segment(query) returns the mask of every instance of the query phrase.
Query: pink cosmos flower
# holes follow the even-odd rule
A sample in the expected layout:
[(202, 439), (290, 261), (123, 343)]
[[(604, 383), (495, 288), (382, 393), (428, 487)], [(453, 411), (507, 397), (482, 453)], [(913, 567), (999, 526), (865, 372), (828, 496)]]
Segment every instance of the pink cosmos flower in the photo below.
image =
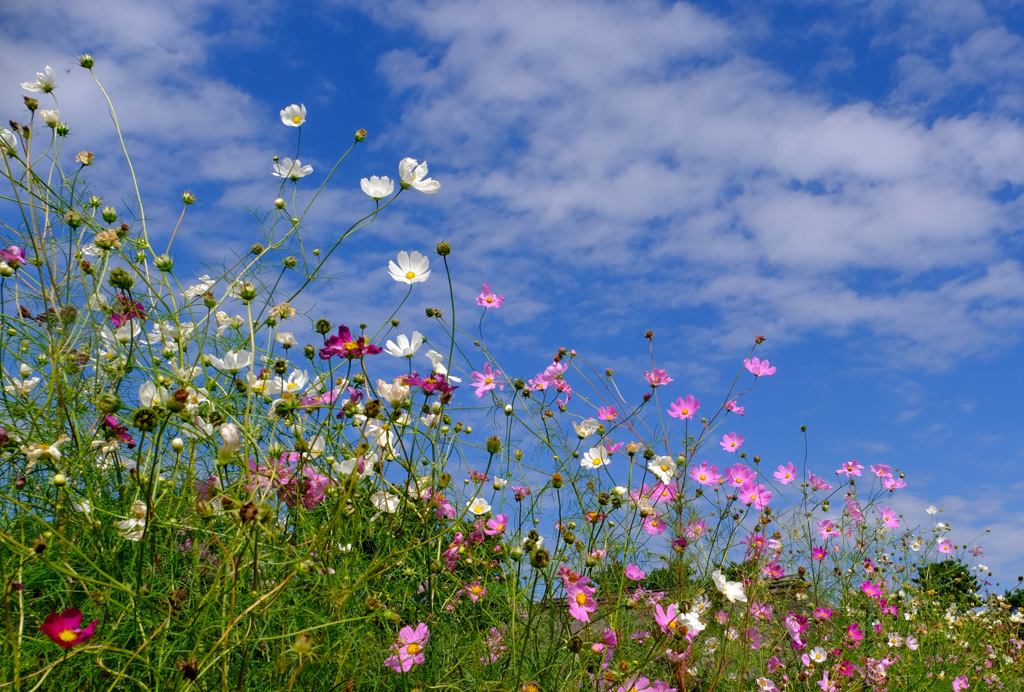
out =
[(678, 489), (676, 482), (673, 480), (667, 484), (659, 482), (652, 488), (650, 493), (651, 503), (654, 504), (673, 501), (677, 495)]
[(643, 524), (644, 529), (648, 534), (655, 535), (661, 535), (667, 528), (667, 524), (660, 519), (660, 513), (656, 513), (645, 518)]
[(820, 620), (825, 619), (830, 619), (834, 612), (830, 609), (826, 607), (821, 607), (814, 609), (813, 614), (815, 618)]
[(979, 545), (972, 548), (968, 551), (972, 556), (979, 557), (985, 557), (983, 551), (982, 546)]
[(569, 606), (569, 614), (580, 622), (590, 622), (589, 613), (597, 611), (597, 605), (593, 597), (595, 590), (591, 587), (578, 583), (576, 589), (570, 592), (567, 597)]
[(818, 521), (818, 532), (825, 541), (830, 537), (834, 536), (838, 536), (842, 533), (831, 520), (826, 519), (822, 521)]
[(200, 501), (208, 501), (215, 495), (219, 488), (219, 477), (212, 475), (205, 479), (196, 479), (193, 484)]
[(395, 654), (385, 660), (384, 664), (397, 672), (407, 673), (415, 665), (421, 664), (426, 660), (423, 651), (426, 643), (429, 639), (429, 632), (427, 624), (420, 622), (415, 629), (408, 626), (401, 628), (396, 643), (389, 648)]
[(784, 466), (778, 466), (778, 470), (774, 473), (774, 477), (783, 485), (787, 485), (796, 479), (796, 467), (791, 461)]
[(646, 574), (640, 568), (630, 562), (625, 569), (625, 576), (631, 580), (635, 581), (639, 581), (645, 578)]
[(776, 656), (774, 655), (768, 659), (767, 664), (767, 672), (771, 674), (781, 670), (785, 669), (785, 664)]
[(861, 586), (861, 591), (871, 598), (879, 598), (883, 593), (882, 586), (874, 583), (868, 580), (863, 582)]
[(842, 464), (840, 468), (836, 472), (836, 474), (845, 473), (848, 479), (857, 476), (861, 476), (861, 472), (864, 467), (856, 460), (852, 460)]
[(702, 485), (716, 485), (723, 480), (717, 466), (709, 464), (709, 462), (705, 461), (698, 466), (691, 466), (689, 473), (690, 477)]
[(477, 579), (468, 584), (463, 584), (463, 592), (467, 594), (473, 603), (475, 603), (487, 593), (487, 590)]
[(836, 692), (837, 689), (833, 683), (829, 679), (829, 670), (824, 670), (822, 679), (816, 682), (823, 692)]
[(748, 505), (752, 504), (755, 509), (760, 510), (767, 506), (770, 502), (772, 494), (764, 485), (748, 481), (743, 484), (740, 489), (739, 496), (744, 503)]
[(812, 547), (812, 558), (819, 561), (824, 560), (827, 554), (827, 552), (824, 548), (820, 547)]
[(327, 360), (336, 355), (350, 360), (355, 359), (361, 359), (366, 355), (378, 354), (382, 352), (382, 347), (366, 343), (366, 338), (364, 334), (354, 339), (348, 327), (341, 324), (337, 335), (325, 338), (325, 346), (319, 352), (319, 358)]
[(482, 286), (483, 292), (476, 298), (476, 304), (485, 308), (486, 309), (495, 308), (500, 308), (504, 301), (504, 296), (494, 294), (491, 290), (489, 283), (483, 283)]
[(905, 646), (910, 650), (916, 650), (919, 648), (919, 644), (917, 638), (912, 635), (908, 635), (904, 641)]
[(853, 497), (851, 493), (848, 493), (846, 497), (846, 513), (860, 526), (862, 522), (863, 518), (862, 510), (859, 502)]
[(744, 364), (747, 370), (756, 376), (766, 376), (774, 374), (777, 368), (769, 366), (769, 361), (766, 360), (762, 361), (756, 357), (744, 360)]
[(644, 376), (650, 386), (655, 387), (668, 384), (674, 381), (672, 378), (668, 377), (665, 370), (655, 368), (650, 372), (645, 371)]
[(753, 482), (756, 478), (756, 474), (748, 467), (741, 463), (737, 463), (725, 470), (725, 476), (726, 482), (733, 486), (738, 488), (749, 482)]
[(498, 535), (504, 531), (508, 524), (508, 516), (505, 514), (499, 514), (490, 519), (486, 523), (486, 528), (484, 529), (484, 533), (490, 536)]
[(663, 609), (660, 604), (655, 604), (655, 618), (656, 622), (661, 628), (663, 632), (667, 634), (676, 629), (679, 623), (676, 620), (678, 613), (678, 606), (674, 603), (669, 605), (668, 609)]
[(901, 477), (891, 477), (883, 479), (883, 487), (887, 490), (891, 491), (906, 487), (906, 483)]
[(683, 420), (692, 420), (694, 415), (700, 406), (700, 402), (691, 395), (688, 395), (684, 398), (678, 398), (675, 403), (670, 406), (668, 410), (669, 416)]
[(953, 692), (959, 692), (962, 690), (968, 689), (970, 686), (968, 678), (965, 676), (959, 676), (953, 679), (952, 686)]
[(84, 643), (92, 637), (99, 620), (93, 620), (85, 629), (81, 629), (82, 613), (76, 607), (65, 610), (59, 614), (55, 612), (48, 614), (39, 629), (61, 648), (69, 649), (78, 644)]
[(882, 516), (883, 521), (886, 527), (891, 528), (899, 528), (900, 523), (898, 515), (888, 507), (879, 510)]
[(25, 249), (12, 245), (5, 249), (0, 249), (0, 260), (8, 263), (12, 268), (17, 269), (19, 265), (25, 263)]
[(846, 636), (855, 643), (863, 640), (864, 636), (863, 632), (858, 623), (853, 623), (846, 629)]
[(870, 465), (870, 469), (877, 477), (882, 478), (887, 478), (892, 476), (891, 471), (891, 467), (883, 464)]
[(705, 534), (707, 530), (707, 520), (699, 519), (693, 521), (688, 524), (685, 530), (687, 538), (697, 538)]
[(614, 407), (609, 406), (605, 407), (598, 408), (597, 416), (599, 420), (610, 421), (614, 420), (618, 414), (617, 410)]
[(944, 553), (951, 553), (953, 550), (953, 545), (950, 541), (946, 539), (938, 540), (938, 548), (939, 552)]
[(492, 370), (490, 363), (485, 363), (484, 369), (484, 373), (474, 372), (472, 374), (473, 383), (469, 386), (477, 388), (476, 395), (481, 398), (488, 392), (496, 388), (504, 390), (504, 381), (499, 379), (502, 375), (501, 371)]
[(731, 401), (727, 402), (726, 407), (727, 410), (738, 415), (743, 416), (744, 414), (745, 407), (739, 406), (736, 400)]
[(732, 432), (722, 436), (724, 437), (720, 443), (723, 450), (727, 452), (735, 452), (742, 445), (744, 440), (742, 434)]
[(813, 473), (809, 473), (809, 484), (812, 490), (828, 490), (833, 489), (832, 485), (826, 483), (822, 477), (817, 476)]

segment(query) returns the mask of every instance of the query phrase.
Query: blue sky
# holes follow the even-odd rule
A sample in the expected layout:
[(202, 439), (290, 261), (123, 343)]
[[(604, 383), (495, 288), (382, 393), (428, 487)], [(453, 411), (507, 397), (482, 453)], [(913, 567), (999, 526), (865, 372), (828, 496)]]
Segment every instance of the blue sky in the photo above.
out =
[[(152, 233), (170, 235), (184, 188), (200, 196), (180, 232), (201, 262), (217, 263), (259, 240), (251, 211), (268, 211), (278, 192), (269, 157), (294, 155), (294, 131), (280, 126), (278, 110), (293, 102), (307, 105), (301, 159), (315, 168), (308, 187), (318, 185), (359, 126), (371, 131), (305, 219), (309, 242), (326, 244), (371, 204), (358, 188), (361, 176), (396, 175), (400, 157), (424, 158), (443, 187), (438, 196), (404, 195), (394, 211), (348, 242), (331, 269), (338, 278), (315, 292), (335, 323), (373, 323), (386, 317), (403, 293), (386, 275), (387, 261), (399, 250), (430, 252), (440, 238), (452, 242), (456, 294), (469, 326), (476, 321), (472, 300), (485, 280), (508, 301), (489, 321), (488, 342), (507, 370), (529, 377), (543, 369), (558, 346), (573, 348), (641, 390), (648, 328), (656, 331), (656, 359), (677, 380), (667, 395), (716, 400), (725, 392), (756, 333), (768, 337), (760, 352), (779, 372), (759, 384), (735, 427), (770, 466), (803, 458), (802, 424), (808, 426), (811, 469), (829, 472), (851, 458), (901, 468), (910, 486), (892, 501), (910, 526), (929, 524), (926, 505), (943, 506), (955, 542), (984, 545), (986, 563), (1005, 587), (1024, 571), (1024, 481), (1021, 477), (1024, 293), (1020, 197), (1024, 184), (1024, 6), (1007, 0), (832, 0), (828, 2), (476, 2), (461, 0), (362, 3), (180, 2), (172, 6), (123, 0), (48, 3), (46, 11), (8, 3), (0, 11), (0, 98), (11, 118), (21, 117), (19, 83), (52, 64), (62, 116), (73, 127), (68, 147), (96, 152), (96, 193), (118, 204), (130, 191), (102, 97), (73, 56), (90, 51), (116, 106), (139, 171)], [(444, 306), (446, 285), (437, 280), (418, 286), (402, 316), (410, 331), (427, 305)]]

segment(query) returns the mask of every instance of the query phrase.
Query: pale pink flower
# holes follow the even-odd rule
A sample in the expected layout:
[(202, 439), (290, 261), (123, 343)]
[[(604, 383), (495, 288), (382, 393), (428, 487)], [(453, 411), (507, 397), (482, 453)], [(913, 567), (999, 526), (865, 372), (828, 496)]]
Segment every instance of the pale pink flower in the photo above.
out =
[(939, 552), (946, 554), (953, 552), (953, 546), (952, 542), (946, 539), (939, 540), (937, 545)]
[(840, 468), (836, 472), (836, 474), (845, 473), (848, 479), (857, 476), (861, 476), (861, 472), (864, 467), (856, 460), (852, 460), (842, 464)]
[(670, 383), (674, 381), (672, 378), (668, 377), (665, 370), (655, 368), (650, 372), (644, 371), (644, 376), (647, 381), (652, 387), (656, 387)]
[(809, 473), (809, 484), (812, 490), (828, 490), (833, 489), (833, 486), (825, 482), (823, 478), (812, 473)]
[(770, 502), (772, 494), (764, 485), (748, 481), (741, 486), (739, 493), (739, 497), (745, 504), (750, 505), (752, 504), (755, 509), (760, 510), (767, 506)]
[(957, 676), (952, 682), (952, 690), (955, 692), (959, 692), (963, 690), (968, 689), (970, 685), (968, 678), (965, 676)]
[(748, 467), (740, 463), (738, 463), (726, 469), (724, 473), (726, 482), (731, 485), (738, 488), (743, 486), (744, 483), (750, 482), (756, 480), (756, 474)]
[(883, 464), (870, 465), (870, 469), (877, 477), (882, 478), (888, 478), (892, 476), (891, 471), (891, 467)]
[(886, 527), (891, 528), (899, 528), (900, 523), (898, 515), (888, 507), (879, 510), (882, 516), (883, 521)]
[(891, 477), (883, 479), (883, 488), (890, 491), (906, 487), (906, 483), (901, 477)]
[(494, 308), (496, 309), (501, 307), (504, 301), (504, 296), (494, 294), (491, 290), (489, 283), (483, 283), (482, 286), (483, 292), (476, 298), (476, 304), (485, 308), (485, 309)]
[(618, 413), (614, 407), (606, 406), (598, 409), (597, 418), (604, 421), (612, 421), (617, 417)]
[(408, 626), (401, 628), (396, 643), (389, 648), (395, 654), (385, 660), (384, 664), (397, 672), (407, 673), (414, 665), (422, 664), (425, 660), (423, 652), (426, 643), (429, 639), (429, 632), (427, 624), (420, 622), (415, 629)]
[(702, 485), (717, 485), (722, 479), (717, 466), (711, 465), (706, 460), (698, 466), (691, 466), (689, 473), (690, 477)]
[(797, 471), (795, 466), (791, 461), (784, 466), (780, 465), (774, 475), (777, 480), (784, 485), (787, 485), (795, 480)]
[(766, 360), (762, 361), (756, 357), (749, 359), (745, 359), (744, 364), (747, 370), (756, 376), (766, 376), (774, 374), (777, 368), (769, 366), (769, 361)]
[(661, 535), (667, 528), (667, 524), (661, 520), (659, 512), (645, 518), (643, 524), (644, 530), (651, 535)]
[(726, 407), (727, 410), (738, 415), (743, 416), (744, 414), (745, 407), (739, 406), (736, 400), (731, 401), (727, 402)]
[(625, 567), (625, 576), (631, 580), (635, 581), (639, 581), (645, 578), (646, 574), (637, 566), (631, 563)]
[(484, 369), (484, 373), (472, 372), (473, 383), (469, 386), (477, 388), (476, 395), (482, 398), (487, 392), (497, 388), (504, 391), (504, 381), (499, 379), (502, 375), (502, 371), (492, 370), (490, 363), (485, 363)]

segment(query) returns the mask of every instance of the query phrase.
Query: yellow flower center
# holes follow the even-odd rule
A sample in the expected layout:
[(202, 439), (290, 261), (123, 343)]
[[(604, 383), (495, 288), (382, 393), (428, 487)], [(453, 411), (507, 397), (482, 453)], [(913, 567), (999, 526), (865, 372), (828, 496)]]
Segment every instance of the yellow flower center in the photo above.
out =
[(658, 523), (656, 520), (652, 520), (651, 523), (652, 528), (656, 528), (658, 527)]
[(678, 627), (678, 623), (674, 620), (672, 620), (667, 625), (669, 629), (675, 629)]
[(689, 415), (689, 409), (684, 409), (681, 409), (681, 414), (685, 416), (685, 415)]
[(417, 274), (413, 271), (407, 271), (405, 277), (410, 280), (415, 278)]
[(600, 466), (601, 464), (600, 458), (595, 458), (593, 461), (593, 465), (596, 467)]
[(358, 349), (358, 341), (349, 341), (344, 343), (345, 350), (354, 350)]
[(703, 481), (707, 480), (708, 476), (705, 474), (700, 474), (699, 477), (700, 480)]
[(303, 121), (300, 115), (297, 115), (292, 118), (292, 119), (295, 124), (299, 124)]
[(407, 648), (407, 652), (414, 655), (420, 651), (421, 647), (415, 643), (410, 643)]
[(666, 465), (664, 464), (660, 466), (661, 470), (667, 472), (668, 468), (670, 468)]
[(582, 606), (586, 604), (587, 600), (587, 596), (583, 593), (578, 593), (575, 598), (578, 605)]
[(493, 379), (489, 377), (485, 377), (484, 381), (486, 386), (492, 384), (493, 380)]
[(488, 297), (485, 299), (487, 303), (492, 303), (493, 301), (493, 297)]
[(495, 529), (500, 532), (504, 530), (505, 526), (503, 523), (500, 523), (496, 525)]
[(59, 633), (58, 636), (61, 641), (68, 642), (74, 641), (79, 635), (70, 629), (66, 628)]
[(475, 585), (470, 587), (470, 591), (475, 595), (479, 595), (483, 591), (483, 587), (479, 585)]

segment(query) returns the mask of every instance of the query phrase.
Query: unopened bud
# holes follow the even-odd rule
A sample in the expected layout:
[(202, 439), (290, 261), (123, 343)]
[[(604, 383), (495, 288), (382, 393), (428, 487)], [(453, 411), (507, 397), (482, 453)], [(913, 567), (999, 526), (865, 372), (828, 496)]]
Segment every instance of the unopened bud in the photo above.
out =
[(437, 244), (436, 249), (437, 253), (441, 256), (448, 256), (451, 252), (451, 247), (449, 243), (445, 241), (442, 241)]
[(363, 142), (367, 136), (367, 132), (364, 128), (360, 128), (354, 133), (354, 137), (355, 141), (359, 142)]
[(193, 204), (196, 200), (195, 194), (189, 191), (183, 191), (181, 198), (185, 205), (189, 205)]

